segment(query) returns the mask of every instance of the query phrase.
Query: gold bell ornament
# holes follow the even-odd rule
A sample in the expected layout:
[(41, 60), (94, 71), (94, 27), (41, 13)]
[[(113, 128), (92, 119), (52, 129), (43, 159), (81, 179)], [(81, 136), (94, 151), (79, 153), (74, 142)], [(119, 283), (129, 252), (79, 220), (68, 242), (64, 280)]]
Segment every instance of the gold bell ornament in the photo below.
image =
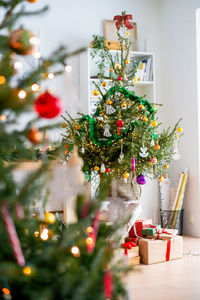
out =
[(127, 185), (127, 179), (129, 178), (130, 174), (126, 171), (125, 173), (124, 171), (123, 177), (125, 185), (126, 183)]

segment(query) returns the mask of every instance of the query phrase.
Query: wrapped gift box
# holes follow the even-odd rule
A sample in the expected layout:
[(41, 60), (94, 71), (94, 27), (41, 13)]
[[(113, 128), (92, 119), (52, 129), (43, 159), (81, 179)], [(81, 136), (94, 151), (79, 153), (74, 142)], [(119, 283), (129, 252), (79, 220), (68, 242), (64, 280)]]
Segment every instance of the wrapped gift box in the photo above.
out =
[(129, 259), (129, 265), (133, 266), (141, 264), (140, 263), (140, 256), (136, 256), (138, 257), (133, 257)]
[(155, 238), (153, 239), (167, 240), (171, 239), (178, 234), (178, 230), (174, 229), (168, 229), (158, 228), (158, 232), (153, 234), (148, 234), (148, 233), (147, 231), (147, 236), (145, 236), (149, 239)]
[[(169, 233), (173, 234), (174, 235), (178, 235), (178, 229), (170, 229), (166, 228), (163, 230), (165, 230)], [(162, 227), (162, 229), (163, 229), (163, 228)]]
[(147, 235), (146, 237), (149, 239), (154, 239), (167, 240), (171, 240), (173, 237), (173, 235), (170, 235), (162, 233), (162, 234)]
[(129, 232), (129, 237), (133, 237), (133, 238), (138, 236), (142, 237), (143, 236), (142, 233), (142, 229), (152, 224), (152, 219), (138, 219), (140, 220), (136, 220), (135, 225), (136, 232), (135, 233), (134, 226), (133, 226)]
[(130, 258), (136, 257), (139, 256), (139, 248), (134, 242), (130, 241), (129, 241), (127, 242), (126, 242), (122, 244), (121, 243), (121, 248), (123, 248), (124, 255)]
[(183, 253), (183, 240), (182, 236), (174, 236), (172, 240), (148, 239), (144, 238), (138, 239), (135, 241), (137, 242), (139, 246), (139, 250), (141, 261), (141, 263), (146, 264), (151, 264), (177, 259), (182, 257)]
[(144, 236), (148, 236), (146, 235), (151, 236), (152, 236), (159, 232), (160, 232), (161, 228), (161, 226), (159, 225), (155, 225), (157, 226), (143, 228), (142, 231), (142, 235)]
[(139, 246), (135, 246), (137, 247), (134, 247), (130, 250), (128, 250), (128, 255), (127, 253), (128, 258), (132, 258), (140, 256), (139, 255)]

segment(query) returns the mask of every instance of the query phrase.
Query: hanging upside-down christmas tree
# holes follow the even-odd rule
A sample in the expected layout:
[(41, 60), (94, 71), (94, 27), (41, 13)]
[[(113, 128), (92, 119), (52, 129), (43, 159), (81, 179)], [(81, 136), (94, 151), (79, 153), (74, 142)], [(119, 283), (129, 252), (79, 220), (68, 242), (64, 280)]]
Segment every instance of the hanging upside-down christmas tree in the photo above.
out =
[[(155, 177), (159, 177), (159, 181), (163, 180), (162, 174), (166, 173), (170, 162), (173, 158), (174, 150), (174, 145), (177, 141), (178, 136), (176, 131), (181, 132), (182, 130), (178, 122), (172, 130), (158, 132), (158, 128), (160, 124), (157, 119), (157, 104), (153, 105), (143, 97), (138, 97), (133, 90), (135, 78), (134, 77), (138, 66), (136, 62), (132, 62), (132, 68), (128, 67), (131, 62), (130, 55), (131, 42), (129, 40), (129, 31), (134, 29), (130, 22), (133, 16), (122, 13), (122, 16), (115, 16), (116, 28), (120, 46), (120, 51), (116, 54), (118, 61), (114, 61), (111, 53), (106, 46), (103, 37), (94, 36), (92, 55), (93, 59), (99, 52), (103, 60), (109, 60), (110, 64), (111, 83), (111, 87), (107, 90), (107, 82), (101, 77), (99, 86), (94, 82), (96, 89), (92, 91), (94, 96), (100, 96), (101, 100), (95, 112), (92, 116), (88, 115), (83, 115), (79, 118), (74, 120), (70, 119), (66, 120), (67, 125), (66, 142), (74, 144), (78, 146), (80, 156), (84, 158), (84, 163), (85, 172), (90, 175), (93, 170), (99, 174), (108, 173), (114, 178), (123, 179), (125, 183), (133, 177), (140, 186), (146, 183), (146, 176)], [(101, 70), (105, 67), (102, 60), (99, 64)]]

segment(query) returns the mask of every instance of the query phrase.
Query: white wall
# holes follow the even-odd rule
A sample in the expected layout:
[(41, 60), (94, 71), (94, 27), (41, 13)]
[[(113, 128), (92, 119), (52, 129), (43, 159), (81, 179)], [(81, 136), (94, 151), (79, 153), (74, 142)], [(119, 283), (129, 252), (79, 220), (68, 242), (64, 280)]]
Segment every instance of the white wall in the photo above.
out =
[[(186, 191), (184, 202), (185, 215), (184, 218), (184, 233), (196, 236), (200, 236), (200, 210), (199, 187), (199, 154), (198, 131), (198, 111), (196, 59), (196, 29), (195, 10), (200, 7), (200, 2), (197, 0), (161, 0), (160, 25), (161, 34), (160, 38), (161, 44), (161, 67), (162, 67), (160, 80), (162, 93), (162, 99), (165, 109), (162, 116), (165, 123), (173, 126), (180, 117), (184, 118), (181, 124), (184, 130), (184, 135), (180, 140), (179, 146), (182, 158), (178, 161), (174, 161), (171, 168), (172, 182), (176, 183), (178, 172), (184, 170), (185, 166), (189, 168), (189, 180)], [(194, 217), (194, 224), (190, 224), (189, 220), (189, 216)]]
[[(159, 50), (159, 25), (158, 23), (159, 17), (157, 12), (158, 4), (157, 0), (142, 0), (138, 1), (128, 0), (109, 0), (111, 1), (104, 0), (100, 1), (88, 0), (83, 1), (83, 0), (70, 1), (62, 0), (52, 1), (43, 0), (33, 4), (27, 4), (28, 9), (33, 9), (38, 8), (45, 4), (50, 4), (50, 9), (48, 13), (41, 16), (29, 18), (24, 20), (27, 27), (35, 33), (39, 29), (41, 41), (41, 51), (43, 55), (51, 53), (53, 49), (57, 48), (60, 44), (67, 46), (70, 51), (82, 47), (88, 47), (92, 39), (92, 34), (99, 34), (103, 35), (103, 19), (112, 19), (115, 14), (120, 14), (122, 10), (125, 10), (133, 15), (133, 19), (138, 23), (138, 37), (146, 38), (147, 44), (147, 50), (158, 52)], [(66, 82), (66, 78), (63, 77), (59, 82), (55, 80), (55, 89), (57, 93), (61, 95), (64, 100), (66, 107), (71, 107), (71, 103), (69, 98), (65, 89)]]

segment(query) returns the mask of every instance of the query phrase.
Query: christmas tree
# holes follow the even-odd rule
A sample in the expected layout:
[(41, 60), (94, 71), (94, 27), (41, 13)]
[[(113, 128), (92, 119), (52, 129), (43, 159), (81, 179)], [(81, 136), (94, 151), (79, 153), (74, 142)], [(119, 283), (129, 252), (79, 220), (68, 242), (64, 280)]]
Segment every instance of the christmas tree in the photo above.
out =
[[(116, 28), (119, 44), (120, 51), (116, 51), (115, 60), (106, 45), (104, 37), (98, 36), (94, 36), (94, 40), (92, 44), (93, 49), (91, 52), (92, 59), (98, 55), (97, 63), (99, 68), (100, 83), (93, 82), (96, 88), (93, 91), (93, 96), (99, 97), (100, 101), (95, 113), (92, 115), (81, 115), (78, 119), (65, 118), (67, 126), (66, 141), (69, 145), (74, 144), (78, 146), (80, 156), (84, 159), (84, 170), (89, 176), (94, 172), (99, 173), (103, 179), (102, 173), (110, 174), (113, 179), (122, 179), (126, 183), (132, 179), (136, 180), (137, 184), (142, 185), (146, 183), (146, 176), (153, 178), (159, 177), (159, 181), (163, 181), (163, 176), (167, 171), (170, 162), (172, 161), (178, 137), (177, 130), (179, 133), (183, 130), (179, 125), (180, 120), (171, 131), (169, 127), (167, 130), (159, 131), (159, 122), (157, 118), (157, 114), (158, 104), (151, 103), (143, 97), (138, 97), (135, 93), (133, 89), (136, 80), (135, 76), (138, 69), (138, 62), (131, 58), (131, 42), (129, 39), (129, 32), (134, 29), (130, 21), (133, 17), (123, 12), (121, 16), (115, 16)], [(104, 80), (104, 72), (106, 68), (106, 64), (110, 66), (109, 89), (107, 88), (108, 82)]]
[[(63, 66), (55, 73), (62, 74), (65, 59), (74, 53), (66, 53), (64, 48), (57, 49), (48, 59), (41, 58), (38, 65), (31, 72), (19, 76), (20, 58), (31, 55), (39, 56), (37, 52), (37, 37), (23, 27), (15, 28), (16, 21), (22, 16), (38, 14), (46, 10), (46, 7), (40, 11), (30, 12), (23, 7), (24, 0), (6, 0), (0, 2), (1, 9), (4, 13), (0, 25), (1, 34), (0, 39), (0, 174), (0, 293), (1, 299), (40, 299), (44, 300), (63, 299), (118, 299), (119, 295), (125, 296), (125, 291), (119, 279), (120, 267), (113, 267), (111, 262), (113, 251), (107, 240), (114, 229), (100, 220), (99, 203), (104, 197), (106, 190), (104, 185), (103, 193), (100, 191), (98, 200), (90, 202), (88, 196), (78, 196), (76, 203), (76, 222), (66, 227), (61, 218), (48, 211), (41, 212), (36, 204), (40, 200), (48, 200), (48, 190), (44, 188), (48, 179), (49, 169), (56, 163), (59, 146), (51, 156), (46, 149), (44, 131), (56, 125), (36, 127), (37, 122), (43, 118), (52, 119), (61, 113), (61, 103), (59, 98), (46, 91), (42, 91), (41, 80), (51, 78), (56, 74), (51, 72), (54, 65)], [(13, 172), (20, 161), (36, 161), (40, 158), (40, 166), (19, 182), (14, 178)], [(81, 172), (82, 160), (77, 156), (75, 148), (73, 154), (68, 163), (68, 168), (74, 168), (74, 181), (77, 186), (84, 180)], [(34, 111), (38, 114), (21, 126), (17, 126), (22, 114)], [(28, 0), (30, 4), (37, 1)]]

